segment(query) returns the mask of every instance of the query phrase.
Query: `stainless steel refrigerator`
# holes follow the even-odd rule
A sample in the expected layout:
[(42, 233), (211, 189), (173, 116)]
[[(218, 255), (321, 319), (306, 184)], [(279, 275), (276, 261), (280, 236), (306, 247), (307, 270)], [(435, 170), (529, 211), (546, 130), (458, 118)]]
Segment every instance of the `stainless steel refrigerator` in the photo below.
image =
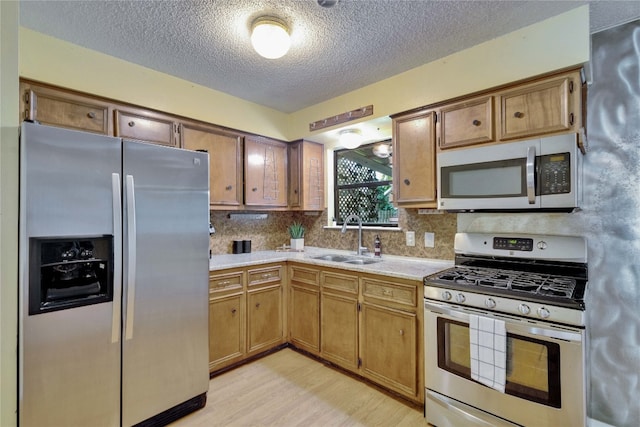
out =
[(21, 129), (20, 159), (19, 354), (19, 422), (21, 426), (74, 426), (161, 425), (205, 405), (208, 386), (208, 261), (209, 187), (207, 154), (24, 122)]

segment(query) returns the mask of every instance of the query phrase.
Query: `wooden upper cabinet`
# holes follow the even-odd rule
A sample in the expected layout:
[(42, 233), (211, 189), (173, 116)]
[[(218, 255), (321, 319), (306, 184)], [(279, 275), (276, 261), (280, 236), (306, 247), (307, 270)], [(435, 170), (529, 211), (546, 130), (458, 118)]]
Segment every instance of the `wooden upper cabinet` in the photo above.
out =
[(245, 140), (245, 155), (244, 162), (245, 184), (245, 206), (250, 207), (287, 207), (287, 144), (263, 137), (247, 136)]
[(243, 136), (211, 126), (197, 124), (181, 123), (182, 147), (191, 150), (202, 150), (209, 153), (210, 205), (211, 209), (237, 209), (242, 205), (243, 191), (243, 183), (242, 172), (243, 168), (242, 145)]
[(398, 205), (404, 207), (436, 207), (436, 167), (435, 134), (435, 111), (420, 111), (393, 117), (393, 176), (394, 202)]
[(110, 134), (109, 117), (109, 104), (87, 96), (25, 82), (20, 82), (22, 119), (37, 121), (42, 124), (108, 135)]
[(518, 87), (512, 90), (508, 90), (499, 94), (499, 99), (501, 111), (500, 139), (513, 139), (552, 133), (565, 132), (573, 130), (580, 118), (580, 76), (577, 71), (569, 74)]
[(494, 99), (491, 95), (456, 103), (442, 107), (439, 113), (439, 149), (445, 149), (455, 147), (466, 146), (481, 143), (493, 142), (495, 140), (494, 123)]
[(165, 115), (142, 109), (135, 109), (127, 110), (119, 109), (114, 111), (115, 117), (115, 136), (121, 137), (127, 139), (139, 140), (156, 144), (179, 147), (178, 128), (178, 124), (173, 116)]
[(289, 207), (294, 210), (300, 210), (317, 211), (324, 209), (324, 145), (306, 141), (299, 141), (289, 146)]

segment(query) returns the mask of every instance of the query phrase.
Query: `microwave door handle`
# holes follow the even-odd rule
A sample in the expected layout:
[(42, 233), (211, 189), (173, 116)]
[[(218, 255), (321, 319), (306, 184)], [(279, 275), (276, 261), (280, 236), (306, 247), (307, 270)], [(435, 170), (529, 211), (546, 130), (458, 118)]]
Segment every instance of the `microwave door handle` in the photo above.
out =
[(527, 195), (528, 200), (529, 204), (535, 204), (535, 166), (536, 150), (535, 146), (528, 147), (526, 165), (526, 173)]

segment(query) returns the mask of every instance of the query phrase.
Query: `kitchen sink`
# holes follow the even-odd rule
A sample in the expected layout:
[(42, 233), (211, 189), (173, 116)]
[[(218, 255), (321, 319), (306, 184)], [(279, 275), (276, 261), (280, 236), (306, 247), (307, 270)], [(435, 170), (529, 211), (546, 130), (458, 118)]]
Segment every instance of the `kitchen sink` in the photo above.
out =
[(338, 262), (345, 262), (353, 258), (343, 255), (332, 254), (328, 254), (326, 255), (325, 255), (313, 257), (313, 259)]
[(381, 261), (382, 260), (372, 259), (350, 259), (342, 262), (345, 262), (343, 263), (358, 265), (364, 265), (377, 263)]

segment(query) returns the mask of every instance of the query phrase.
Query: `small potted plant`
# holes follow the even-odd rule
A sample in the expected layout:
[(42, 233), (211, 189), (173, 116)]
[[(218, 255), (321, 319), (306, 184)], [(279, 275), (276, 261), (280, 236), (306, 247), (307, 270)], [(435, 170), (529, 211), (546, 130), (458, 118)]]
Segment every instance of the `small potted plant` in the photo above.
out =
[(288, 228), (288, 230), (290, 237), (291, 250), (301, 251), (304, 247), (304, 235), (305, 229), (303, 225), (299, 222), (293, 222)]

